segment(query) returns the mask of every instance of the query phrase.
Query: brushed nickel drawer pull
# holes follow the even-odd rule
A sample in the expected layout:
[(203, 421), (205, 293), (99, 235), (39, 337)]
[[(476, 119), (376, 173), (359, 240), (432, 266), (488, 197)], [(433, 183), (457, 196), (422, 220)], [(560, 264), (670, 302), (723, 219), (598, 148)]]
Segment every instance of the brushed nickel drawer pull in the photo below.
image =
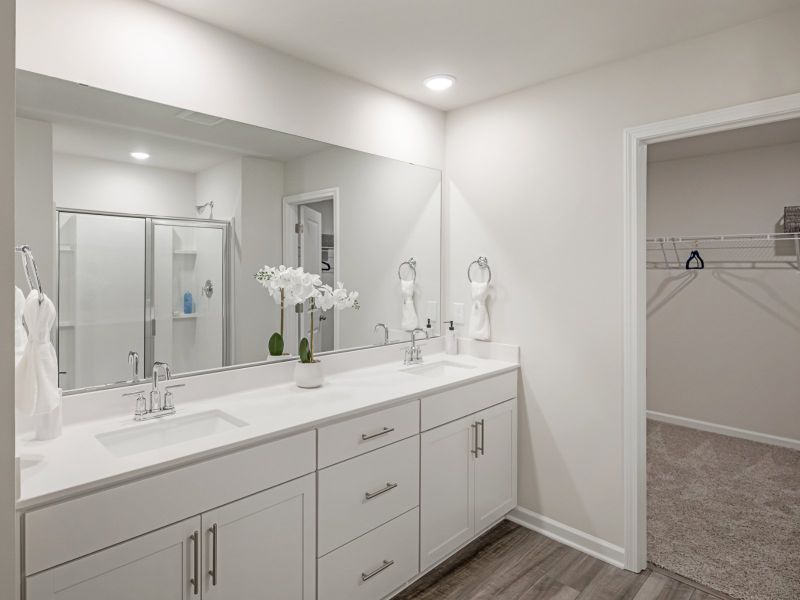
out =
[(207, 572), (211, 579), (212, 586), (216, 586), (218, 578), (218, 525), (215, 523), (208, 531), (212, 538), (212, 568)]
[(365, 441), (379, 437), (395, 431), (394, 428), (383, 427), (381, 431), (375, 433), (369, 434), (361, 434), (362, 441)]
[(389, 491), (399, 486), (397, 483), (393, 483), (387, 482), (386, 487), (383, 488), (374, 492), (365, 492), (365, 499), (368, 500), (372, 499)]
[(362, 582), (365, 582), (387, 569), (394, 564), (394, 560), (383, 560), (382, 565), (373, 571), (369, 573), (361, 573)]
[(473, 445), (472, 449), (470, 451), (476, 459), (478, 456), (478, 430), (477, 432), (478, 423), (476, 422), (469, 426), (474, 430)]
[(481, 419), (478, 423), (480, 424), (480, 447), (479, 445), (480, 454), (483, 455), (485, 454), (485, 447), (484, 449), (485, 441), (485, 420)]
[(190, 537), (190, 539), (193, 544), (193, 576), (190, 580), (190, 584), (192, 585), (194, 595), (199, 595), (199, 532), (195, 531)]

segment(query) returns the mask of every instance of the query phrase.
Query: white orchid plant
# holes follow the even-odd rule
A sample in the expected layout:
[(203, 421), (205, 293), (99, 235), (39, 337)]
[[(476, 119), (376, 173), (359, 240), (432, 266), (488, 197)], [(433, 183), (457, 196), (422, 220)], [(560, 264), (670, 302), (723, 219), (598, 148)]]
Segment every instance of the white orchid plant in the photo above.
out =
[(340, 281), (335, 288), (323, 283), (318, 275), (307, 273), (300, 267), (271, 267), (266, 265), (254, 275), (281, 309), (280, 333), (276, 333), (270, 338), (269, 345), (270, 355), (283, 355), (284, 313), (286, 305), (307, 304), (310, 317), (310, 339), (303, 338), (300, 343), (299, 352), (301, 361), (305, 363), (314, 362), (314, 312), (324, 312), (333, 308), (340, 310), (348, 308), (358, 309), (358, 292), (346, 290)]

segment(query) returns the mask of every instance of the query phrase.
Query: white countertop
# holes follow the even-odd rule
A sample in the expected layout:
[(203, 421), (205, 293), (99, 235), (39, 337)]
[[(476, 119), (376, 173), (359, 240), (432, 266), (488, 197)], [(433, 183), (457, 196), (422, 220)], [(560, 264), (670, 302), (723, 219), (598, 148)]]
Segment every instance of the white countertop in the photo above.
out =
[(246, 426), (158, 449), (123, 457), (116, 457), (96, 439), (95, 435), (129, 427), (149, 427), (161, 420), (134, 423), (132, 411), (124, 416), (66, 426), (60, 438), (46, 442), (33, 440), (31, 433), (18, 437), (16, 452), (21, 464), (21, 493), (16, 508), (26, 510), (121, 483), (234, 450), (314, 428), (324, 423), (371, 410), (381, 406), (415, 398), (518, 368), (518, 363), (463, 355), (436, 354), (424, 357), (427, 364), (439, 361), (457, 362), (473, 367), (438, 376), (421, 376), (402, 373), (405, 368), (395, 362), (328, 375), (322, 388), (309, 390), (297, 388), (292, 382), (191, 402), (188, 391), (178, 390), (174, 397), (178, 415), (167, 419), (214, 410), (220, 410), (244, 422)]

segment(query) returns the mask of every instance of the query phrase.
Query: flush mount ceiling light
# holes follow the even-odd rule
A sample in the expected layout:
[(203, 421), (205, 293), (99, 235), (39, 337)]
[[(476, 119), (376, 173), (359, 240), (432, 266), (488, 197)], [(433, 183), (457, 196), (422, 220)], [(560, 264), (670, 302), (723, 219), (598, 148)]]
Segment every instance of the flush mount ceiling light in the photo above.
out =
[(424, 82), (425, 86), (431, 90), (438, 91), (442, 91), (451, 87), (455, 81), (455, 77), (447, 74), (439, 74), (427, 78)]
[(135, 159), (138, 160), (146, 160), (150, 158), (150, 154), (146, 152), (138, 151), (132, 151), (134, 152), (130, 152), (130, 156)]

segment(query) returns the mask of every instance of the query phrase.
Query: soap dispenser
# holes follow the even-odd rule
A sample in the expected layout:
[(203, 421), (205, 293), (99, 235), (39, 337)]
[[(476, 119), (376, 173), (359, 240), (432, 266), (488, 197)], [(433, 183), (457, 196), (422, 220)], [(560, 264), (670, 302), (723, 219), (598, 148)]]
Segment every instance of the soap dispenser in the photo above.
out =
[(445, 334), (445, 353), (450, 355), (454, 355), (458, 354), (458, 343), (454, 326), (454, 321), (449, 321), (449, 326)]

